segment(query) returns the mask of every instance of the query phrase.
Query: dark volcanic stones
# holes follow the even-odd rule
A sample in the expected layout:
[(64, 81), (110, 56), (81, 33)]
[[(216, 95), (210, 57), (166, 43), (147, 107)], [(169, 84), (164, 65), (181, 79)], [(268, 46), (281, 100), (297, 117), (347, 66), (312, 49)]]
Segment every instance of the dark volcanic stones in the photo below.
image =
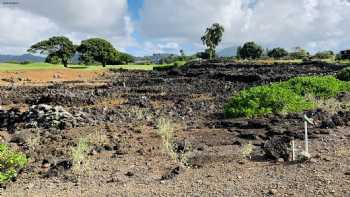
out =
[(6, 128), (10, 131), (14, 131), (17, 126), (22, 126), (26, 128), (35, 128), (39, 127), (48, 129), (51, 128), (62, 129), (60, 130), (76, 127), (80, 125), (88, 122), (89, 120), (85, 114), (81, 112), (76, 113), (72, 114), (67, 111), (61, 106), (51, 106), (43, 104), (39, 105), (35, 105), (30, 107), (28, 111), (22, 112), (17, 108), (13, 108), (9, 110), (0, 110), (0, 128)]
[(289, 158), (291, 145), (290, 146), (291, 138), (287, 136), (275, 136), (270, 139), (271, 140), (266, 141), (263, 147), (263, 149), (267, 157), (274, 159), (276, 159), (283, 158), (286, 162)]

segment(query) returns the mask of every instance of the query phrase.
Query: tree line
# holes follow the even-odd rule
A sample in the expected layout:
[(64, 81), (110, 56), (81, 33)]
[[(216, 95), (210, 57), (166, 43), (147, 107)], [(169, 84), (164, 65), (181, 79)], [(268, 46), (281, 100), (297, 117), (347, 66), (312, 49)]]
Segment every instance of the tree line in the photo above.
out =
[[(319, 52), (312, 56), (308, 51), (300, 47), (295, 47), (294, 52), (289, 52), (281, 47), (270, 49), (264, 49), (259, 45), (252, 41), (245, 43), (237, 48), (236, 58), (241, 59), (258, 59), (263, 57), (267, 57), (277, 59), (308, 59), (312, 58), (319, 59), (350, 59), (350, 50), (343, 51), (339, 54), (336, 54), (332, 51), (323, 51)], [(214, 23), (211, 27), (207, 28), (204, 34), (201, 38), (201, 40), (206, 48), (204, 52), (197, 53), (197, 57), (205, 59), (211, 59), (216, 57), (216, 48), (222, 40), (222, 38), (224, 31), (224, 27), (217, 23)]]
[(92, 38), (82, 41), (80, 45), (74, 45), (72, 41), (68, 38), (63, 36), (56, 36), (50, 38), (46, 40), (41, 41), (31, 46), (28, 50), (28, 52), (33, 53), (39, 53), (47, 55), (45, 62), (55, 64), (63, 64), (66, 68), (73, 57), (78, 53), (80, 63), (88, 65), (96, 64), (100, 63), (104, 67), (107, 65), (126, 64), (130, 63), (134, 61), (134, 57), (128, 54), (117, 51), (110, 42), (101, 38)]

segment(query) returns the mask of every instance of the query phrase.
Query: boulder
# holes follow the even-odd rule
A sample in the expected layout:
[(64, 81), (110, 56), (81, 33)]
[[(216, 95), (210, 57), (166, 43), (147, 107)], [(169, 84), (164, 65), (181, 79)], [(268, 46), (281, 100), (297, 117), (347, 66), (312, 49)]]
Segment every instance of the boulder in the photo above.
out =
[(268, 156), (269, 158), (276, 159), (283, 158), (285, 162), (289, 160), (291, 144), (290, 145), (291, 139), (291, 138), (287, 136), (275, 136), (268, 140), (266, 141), (263, 147), (263, 149), (267, 157)]

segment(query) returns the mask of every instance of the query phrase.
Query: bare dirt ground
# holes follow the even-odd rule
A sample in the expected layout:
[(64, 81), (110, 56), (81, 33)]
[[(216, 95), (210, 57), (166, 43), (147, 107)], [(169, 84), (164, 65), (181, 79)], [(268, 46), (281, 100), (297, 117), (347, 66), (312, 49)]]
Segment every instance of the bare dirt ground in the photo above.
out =
[(93, 81), (97, 77), (103, 74), (105, 71), (87, 71), (76, 69), (52, 69), (48, 70), (42, 69), (44, 70), (32, 70), (10, 71), (6, 71), (0, 72), (0, 84), (3, 85), (13, 84), (14, 83), (18, 85), (30, 85), (37, 84), (41, 85), (44, 83), (56, 82), (71, 81)]
[[(4, 109), (0, 114), (1, 140), (26, 153), (31, 159), (29, 166), (18, 176), (17, 180), (6, 185), (1, 191), (1, 196), (340, 196), (350, 196), (350, 113), (343, 111), (333, 114), (318, 109), (307, 113), (320, 123), (310, 129), (310, 152), (313, 157), (310, 161), (300, 163), (286, 162), (276, 162), (265, 157), (261, 148), (265, 141), (274, 136), (294, 136), (299, 150), (303, 149), (303, 129), (302, 114), (277, 115), (252, 120), (246, 119), (225, 119), (222, 113), (224, 104), (233, 93), (244, 88), (288, 79), (295, 76), (335, 74), (342, 67), (335, 65), (322, 65), (317, 63), (300, 65), (241, 65), (229, 63), (207, 63), (193, 64), (184, 68), (158, 72), (125, 71), (100, 75), (88, 80), (89, 84), (74, 82), (53, 83), (40, 86), (4, 85), (0, 88), (0, 101)], [(183, 166), (173, 160), (164, 149), (161, 138), (157, 136), (157, 122), (162, 116), (175, 123), (175, 139), (178, 144), (185, 142), (191, 144), (191, 150), (188, 156), (188, 166)], [(92, 150), (83, 163), (83, 168), (74, 172), (69, 165), (71, 148), (76, 146), (81, 137), (92, 139)], [(248, 142), (255, 146), (251, 158), (243, 158), (242, 150)], [(47, 107), (61, 105), (65, 111), (71, 114), (68, 118), (55, 112), (60, 110)], [(45, 109), (27, 108), (39, 104), (46, 104)], [(36, 113), (45, 113), (44, 119), (32, 115)], [(52, 119), (49, 113), (53, 113), (59, 119)]]

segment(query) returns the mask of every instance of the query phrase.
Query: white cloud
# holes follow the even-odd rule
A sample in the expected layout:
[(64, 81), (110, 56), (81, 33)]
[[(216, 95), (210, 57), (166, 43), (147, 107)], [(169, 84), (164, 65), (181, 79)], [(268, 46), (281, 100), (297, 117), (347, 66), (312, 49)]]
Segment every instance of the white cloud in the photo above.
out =
[(131, 35), (133, 31), (133, 24), (129, 17), (127, 0), (102, 0), (104, 1), (91, 0), (18, 0), (19, 3), (10, 7), (0, 6), (0, 45), (7, 49), (12, 49), (9, 51), (0, 51), (0, 53), (25, 53), (23, 49), (28, 48), (31, 44), (54, 35), (62, 35), (70, 37), (76, 43), (84, 39), (92, 37), (103, 37), (112, 42), (117, 49), (122, 49), (134, 43), (134, 41)]
[(110, 35), (114, 29), (114, 33), (118, 35), (123, 35), (127, 33), (125, 28), (126, 22), (125, 16), (128, 14), (128, 9), (127, 0), (72, 0), (33, 0), (21, 0), (19, 6), (22, 9), (47, 17), (62, 27), (70, 31), (78, 32), (93, 33), (102, 32)]
[(166, 42), (156, 43), (148, 41), (145, 42), (140, 44), (136, 46), (137, 48), (141, 49), (141, 54), (145, 54), (162, 53), (179, 53), (180, 47), (178, 43), (174, 42)]
[(348, 17), (350, 13), (350, 5), (349, 1), (341, 0), (287, 0), (280, 1), (272, 0), (256, 0), (256, 2), (243, 0), (175, 0), (145, 0), (144, 10), (140, 13), (142, 19), (138, 27), (145, 37), (156, 42), (160, 40), (165, 40), (177, 42), (181, 44), (188, 43), (200, 44), (200, 37), (203, 33), (206, 27), (215, 22), (221, 23), (226, 29), (223, 40), (223, 46), (237, 45), (247, 41), (254, 40), (268, 47), (280, 46), (288, 48), (299, 46), (306, 47), (311, 50), (330, 49), (336, 50), (350, 47), (350, 21)]
[(4, 54), (5, 53), (15, 53), (19, 51), (25, 51), (23, 46), (27, 46), (36, 41), (51, 34), (57, 30), (57, 26), (49, 20), (47, 18), (38, 16), (26, 11), (4, 7), (0, 7), (0, 46), (2, 46), (0, 53)]

